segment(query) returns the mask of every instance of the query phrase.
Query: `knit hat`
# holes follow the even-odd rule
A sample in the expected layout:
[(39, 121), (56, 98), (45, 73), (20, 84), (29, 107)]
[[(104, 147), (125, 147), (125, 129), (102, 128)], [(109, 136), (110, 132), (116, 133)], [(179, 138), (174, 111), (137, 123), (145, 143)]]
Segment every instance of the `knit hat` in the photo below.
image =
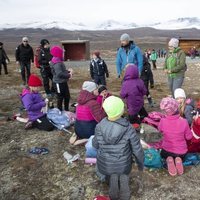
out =
[(22, 38), (22, 42), (25, 41), (29, 41), (28, 36), (27, 38), (26, 36)]
[(57, 57), (62, 59), (63, 57), (63, 49), (59, 46), (55, 46), (51, 48), (50, 52), (52, 56)]
[(48, 40), (46, 39), (42, 39), (40, 42), (40, 43), (43, 48), (46, 44), (50, 44)]
[(42, 86), (42, 82), (40, 78), (36, 75), (35, 74), (31, 74), (28, 81), (28, 86), (34, 87), (38, 87)]
[(171, 38), (168, 44), (168, 46), (170, 46), (176, 48), (179, 46), (179, 40), (175, 38)]
[(105, 111), (108, 117), (108, 119), (112, 120), (113, 118), (113, 120), (121, 116), (124, 112), (124, 104), (122, 100), (118, 97), (114, 96), (109, 96), (111, 97), (106, 98), (103, 104), (104, 111)]
[(176, 113), (178, 109), (178, 105), (179, 106), (177, 101), (174, 99), (170, 97), (165, 97), (167, 98), (164, 98), (161, 100), (160, 107), (161, 110), (164, 110), (167, 115), (172, 115)]
[(126, 33), (125, 33), (121, 35), (120, 40), (121, 41), (130, 41), (130, 36)]
[(183, 89), (181, 88), (177, 88), (174, 93), (175, 100), (177, 98), (185, 98), (186, 100), (186, 95)]
[(100, 52), (99, 51), (95, 51), (94, 50), (93, 55), (96, 55), (98, 58), (100, 56)]
[(82, 90), (85, 90), (89, 92), (92, 92), (97, 89), (97, 84), (93, 82), (89, 81), (85, 81), (82, 86)]
[(104, 85), (100, 86), (98, 89), (98, 93), (100, 94), (102, 91), (107, 90), (106, 86)]

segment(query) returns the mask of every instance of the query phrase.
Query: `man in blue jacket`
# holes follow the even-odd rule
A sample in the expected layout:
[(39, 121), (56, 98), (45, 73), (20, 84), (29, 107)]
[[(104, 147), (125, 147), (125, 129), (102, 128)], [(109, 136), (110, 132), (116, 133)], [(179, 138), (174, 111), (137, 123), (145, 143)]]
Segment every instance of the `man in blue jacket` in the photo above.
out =
[(121, 46), (118, 50), (116, 60), (116, 65), (118, 77), (119, 79), (121, 75), (123, 70), (127, 64), (132, 63), (138, 66), (139, 71), (140, 75), (143, 67), (143, 56), (141, 51), (139, 47), (135, 45), (133, 41), (130, 40), (130, 36), (126, 33), (125, 33), (121, 35), (120, 39), (121, 43)]

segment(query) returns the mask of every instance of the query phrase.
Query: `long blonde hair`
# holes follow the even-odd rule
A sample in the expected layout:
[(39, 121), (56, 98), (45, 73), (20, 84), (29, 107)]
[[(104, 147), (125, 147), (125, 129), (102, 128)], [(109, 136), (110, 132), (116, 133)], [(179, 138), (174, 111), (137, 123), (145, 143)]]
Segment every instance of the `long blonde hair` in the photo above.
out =
[(186, 105), (186, 101), (185, 100), (180, 104), (179, 105), (179, 112), (181, 117), (184, 117), (184, 112)]

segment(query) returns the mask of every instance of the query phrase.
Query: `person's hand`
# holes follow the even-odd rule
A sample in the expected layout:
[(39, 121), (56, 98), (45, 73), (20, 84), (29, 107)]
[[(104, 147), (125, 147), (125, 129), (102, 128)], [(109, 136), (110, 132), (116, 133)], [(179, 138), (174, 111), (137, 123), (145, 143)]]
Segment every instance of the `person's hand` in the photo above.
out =
[(19, 61), (16, 61), (16, 64), (19, 65)]
[(118, 75), (118, 78), (120, 78), (120, 75)]
[(171, 70), (168, 70), (167, 73), (170, 74), (172, 73)]
[(154, 84), (150, 84), (150, 88), (153, 89), (154, 88)]
[(167, 68), (166, 70), (165, 68), (164, 71), (167, 75), (168, 71)]
[(109, 78), (109, 73), (108, 74), (107, 72), (106, 77)]

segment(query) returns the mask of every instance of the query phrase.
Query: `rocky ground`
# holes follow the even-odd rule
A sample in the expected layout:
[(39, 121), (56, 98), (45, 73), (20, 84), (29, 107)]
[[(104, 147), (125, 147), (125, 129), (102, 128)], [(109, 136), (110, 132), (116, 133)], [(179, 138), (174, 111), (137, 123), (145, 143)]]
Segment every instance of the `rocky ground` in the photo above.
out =
[[(35, 130), (24, 130), (24, 124), (12, 119), (13, 114), (19, 112), (20, 102), (19, 95), (22, 89), (20, 76), (19, 72), (15, 71), (16, 67), (13, 61), (9, 66), (9, 75), (0, 75), (0, 178), (0, 200), (91, 200), (96, 195), (101, 194), (108, 195), (108, 186), (98, 180), (95, 174), (95, 165), (91, 166), (84, 163), (85, 155), (85, 150), (84, 146), (71, 146), (68, 141), (70, 134), (56, 130), (52, 132), (46, 132)], [(166, 200), (191, 199), (195, 200), (199, 199), (200, 170), (200, 166), (192, 167), (186, 167), (185, 172), (182, 176), (170, 177), (166, 170), (154, 170), (144, 169), (143, 186), (143, 192), (138, 192), (140, 181), (137, 176), (136, 166), (133, 166), (133, 170), (131, 174), (131, 187), (132, 195), (131, 199), (146, 200)], [(188, 69), (183, 87), (189, 95), (195, 98), (200, 94), (199, 82), (200, 59), (192, 60), (188, 59)], [(88, 62), (69, 62), (67, 66), (73, 67), (75, 72), (74, 77), (69, 82), (72, 100), (74, 102), (84, 80), (89, 80)], [(158, 106), (161, 98), (169, 94), (166, 82), (166, 77), (161, 68), (163, 64), (163, 60), (161, 58), (158, 62), (158, 69), (153, 71), (155, 80), (155, 88), (150, 91), (156, 103), (154, 110), (159, 110)], [(117, 79), (113, 60), (109, 60), (108, 63), (110, 74), (108, 81), (108, 87), (113, 94), (119, 95), (121, 80)], [(147, 141), (154, 141), (160, 138), (160, 136), (155, 129), (145, 126), (145, 133), (141, 136)], [(37, 146), (49, 148), (49, 153), (45, 155), (32, 155), (28, 153), (29, 148)], [(80, 153), (80, 160), (68, 165), (63, 156), (65, 150), (74, 155)], [(153, 110), (148, 107), (145, 99), (145, 106), (149, 112)], [(38, 73), (38, 70), (33, 68), (34, 73)], [(71, 131), (74, 131), (72, 126)]]

